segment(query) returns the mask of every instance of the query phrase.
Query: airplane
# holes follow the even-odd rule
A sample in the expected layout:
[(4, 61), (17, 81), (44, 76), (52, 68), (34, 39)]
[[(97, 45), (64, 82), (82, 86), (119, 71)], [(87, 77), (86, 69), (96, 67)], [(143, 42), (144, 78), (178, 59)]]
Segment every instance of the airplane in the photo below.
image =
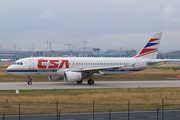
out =
[(0, 59), (0, 62), (7, 62), (13, 60), (11, 59)]
[(166, 59), (157, 59), (156, 60), (159, 47), (162, 34), (162, 32), (154, 33), (154, 35), (153, 36), (140, 51), (138, 54), (133, 57), (129, 58), (124, 58), (120, 57), (114, 58), (96, 57), (98, 58), (88, 57), (30, 57), (17, 60), (14, 64), (10, 65), (7, 69), (7, 72), (14, 75), (25, 76), (27, 76), (29, 79), (27, 83), (30, 85), (32, 84), (32, 76), (47, 76), (49, 80), (56, 81), (65, 79), (63, 80), (66, 82), (77, 82), (77, 84), (81, 84), (83, 81), (83, 79), (90, 79), (86, 82), (90, 85), (94, 85), (94, 80), (91, 78), (96, 75), (112, 75), (129, 73), (141, 71), (145, 69), (150, 68), (156, 66), (160, 63), (168, 62), (172, 60)]

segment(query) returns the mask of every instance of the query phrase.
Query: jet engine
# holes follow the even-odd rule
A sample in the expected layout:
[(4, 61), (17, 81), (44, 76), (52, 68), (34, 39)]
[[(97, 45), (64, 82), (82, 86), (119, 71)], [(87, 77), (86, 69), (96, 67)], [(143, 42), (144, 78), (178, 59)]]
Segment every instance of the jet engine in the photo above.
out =
[(56, 81), (63, 80), (63, 77), (61, 76), (48, 76), (48, 79), (52, 81)]
[(76, 82), (81, 80), (82, 78), (82, 74), (79, 72), (65, 72), (64, 75), (64, 81), (67, 82)]

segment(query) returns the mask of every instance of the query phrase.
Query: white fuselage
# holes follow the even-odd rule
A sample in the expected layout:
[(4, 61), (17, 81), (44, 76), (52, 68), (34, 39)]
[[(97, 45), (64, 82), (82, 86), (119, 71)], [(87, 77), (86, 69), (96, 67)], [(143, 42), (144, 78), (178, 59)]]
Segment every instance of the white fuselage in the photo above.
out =
[(84, 58), (80, 57), (74, 58), (69, 57), (65, 58), (61, 57), (30, 57), (28, 58), (20, 59), (13, 64), (7, 68), (7, 72), (15, 75), (26, 76), (58, 76), (62, 74), (58, 71), (71, 71), (82, 70), (86, 68), (98, 68), (102, 67), (121, 66), (117, 69), (113, 69), (99, 70), (101, 71), (100, 74), (116, 74), (129, 73), (139, 71), (149, 67), (146, 63), (148, 60), (149, 59), (131, 58), (91, 58), (93, 57), (88, 58)]

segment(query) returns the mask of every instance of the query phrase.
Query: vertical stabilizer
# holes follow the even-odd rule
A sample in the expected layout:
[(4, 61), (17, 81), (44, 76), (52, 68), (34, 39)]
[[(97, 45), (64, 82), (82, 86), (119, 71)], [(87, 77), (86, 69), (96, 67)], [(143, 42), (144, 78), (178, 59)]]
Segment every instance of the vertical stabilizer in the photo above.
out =
[(156, 59), (157, 57), (157, 55), (158, 51), (161, 38), (162, 34), (162, 32), (158, 32), (160, 33), (155, 33), (153, 36), (148, 42), (142, 49), (135, 57), (135, 58), (139, 58), (152, 59)]

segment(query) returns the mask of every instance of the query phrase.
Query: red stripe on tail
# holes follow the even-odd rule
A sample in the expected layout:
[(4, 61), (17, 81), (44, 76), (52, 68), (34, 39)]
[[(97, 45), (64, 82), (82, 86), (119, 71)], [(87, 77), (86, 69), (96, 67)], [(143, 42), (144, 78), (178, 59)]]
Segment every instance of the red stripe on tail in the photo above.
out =
[(160, 39), (159, 38), (152, 38), (148, 41), (151, 42), (155, 41)]

